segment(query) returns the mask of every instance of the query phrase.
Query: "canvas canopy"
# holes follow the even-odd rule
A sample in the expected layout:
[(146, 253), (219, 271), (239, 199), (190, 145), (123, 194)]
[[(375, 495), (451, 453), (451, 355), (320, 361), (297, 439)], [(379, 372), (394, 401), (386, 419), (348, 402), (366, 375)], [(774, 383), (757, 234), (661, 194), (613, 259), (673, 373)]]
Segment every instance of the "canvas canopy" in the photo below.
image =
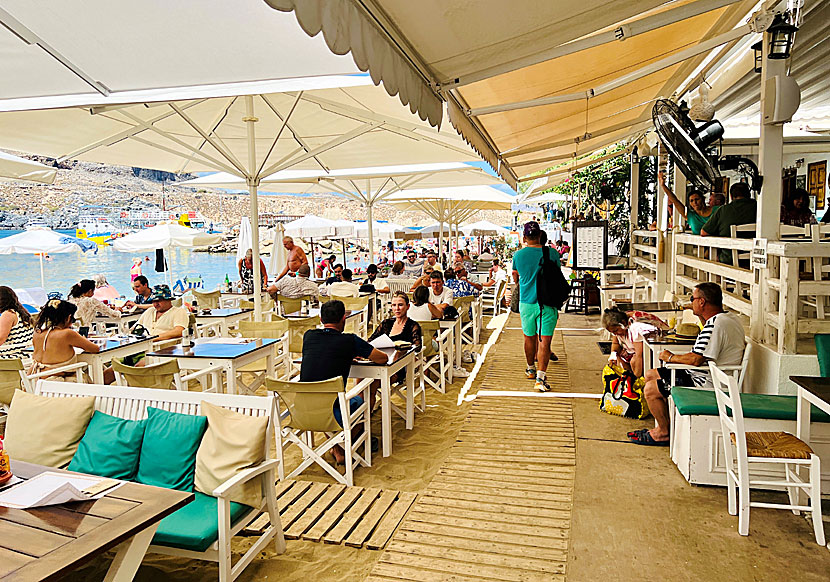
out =
[(97, 245), (93, 242), (72, 237), (51, 230), (47, 228), (34, 227), (17, 234), (0, 239), (0, 255), (17, 254), (38, 254), (40, 262), (41, 286), (45, 288), (45, 279), (43, 259), (45, 254), (55, 254), (72, 252), (80, 249), (84, 252), (91, 250), (97, 251)]
[(6, 179), (36, 182), (47, 184), (53, 184), (57, 173), (57, 168), (47, 166), (43, 164), (0, 151), (0, 179)]
[[(395, 223), (389, 222), (382, 222), (374, 221), (372, 225), (372, 236), (376, 239), (391, 240), (402, 239), (406, 232), (405, 227)], [(358, 222), (356, 225), (355, 236), (358, 238), (370, 238), (369, 225), (365, 222)]]
[(461, 226), (460, 229), (465, 236), (474, 236), (478, 237), (485, 236), (507, 236), (510, 232), (508, 229), (495, 224), (489, 221), (483, 220)]
[[(508, 3), (486, 0), (472, 4), (463, 0), (428, 0), (416, 3), (399, 0), (376, 0), (358, 5), (348, 0), (264, 0), (278, 11), (293, 11), (304, 30), (312, 35), (321, 31), (334, 54), (351, 52), (356, 64), (434, 125), (442, 119), (441, 100), (446, 100), (450, 120), (472, 146), (514, 187), (517, 180), (576, 156), (581, 156), (649, 129), (651, 104), (657, 97), (668, 97), (712, 54), (752, 33), (745, 21), (757, 4), (756, 0), (589, 0), (567, 3), (524, 0)], [(764, 1), (764, 8), (774, 7), (779, 1)]]

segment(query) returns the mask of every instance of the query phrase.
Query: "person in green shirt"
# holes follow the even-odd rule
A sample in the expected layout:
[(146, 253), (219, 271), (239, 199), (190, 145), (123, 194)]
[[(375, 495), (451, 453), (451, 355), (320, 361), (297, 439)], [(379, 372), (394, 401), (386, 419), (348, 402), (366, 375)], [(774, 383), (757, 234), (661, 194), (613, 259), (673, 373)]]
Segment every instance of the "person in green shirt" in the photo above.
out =
[(688, 200), (688, 207), (676, 197), (672, 190), (667, 186), (664, 173), (662, 171), (658, 173), (658, 180), (662, 189), (666, 194), (672, 204), (678, 211), (681, 216), (688, 222), (689, 228), (693, 234), (700, 235), (701, 228), (713, 215), (719, 206), (712, 207), (707, 205), (705, 198), (700, 192), (695, 191), (690, 194)]
[[(730, 194), (732, 201), (719, 209), (703, 226), (700, 232), (701, 236), (731, 237), (731, 226), (736, 225), (751, 224), (756, 222), (757, 206), (756, 200), (750, 197), (750, 188), (745, 182), (737, 182), (730, 187)], [(732, 255), (729, 249), (719, 249), (719, 261), (726, 264), (732, 264)]]
[[(543, 254), (542, 230), (537, 222), (533, 221), (524, 224), (524, 241), (526, 246), (515, 253), (513, 257), (513, 281), (518, 284), (520, 293), (519, 306), (524, 342), (524, 350), (527, 362), (526, 377), (535, 380), (536, 389), (544, 392), (550, 390), (546, 377), (546, 370), (550, 360), (558, 360), (557, 356), (551, 352), (551, 340), (558, 318), (558, 310), (554, 307), (539, 304), (537, 297), (537, 279), (541, 268), (539, 264)], [(549, 257), (557, 266), (561, 266), (559, 253), (555, 249), (548, 247)]]

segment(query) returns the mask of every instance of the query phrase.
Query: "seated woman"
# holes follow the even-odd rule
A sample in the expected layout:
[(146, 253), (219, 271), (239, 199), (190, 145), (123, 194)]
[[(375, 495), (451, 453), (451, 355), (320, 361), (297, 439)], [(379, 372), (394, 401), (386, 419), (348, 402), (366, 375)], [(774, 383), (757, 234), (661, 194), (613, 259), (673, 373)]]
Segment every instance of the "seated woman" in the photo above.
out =
[(465, 267), (465, 256), (463, 250), (455, 250), (452, 266), (453, 271), (457, 268)]
[(95, 281), (88, 279), (84, 279), (72, 287), (69, 293), (68, 301), (77, 307), (76, 319), (83, 326), (91, 326), (94, 322), (94, 318), (99, 314), (120, 318), (121, 312), (108, 306), (93, 297), (96, 287)]
[(120, 293), (115, 288), (115, 287), (109, 284), (104, 274), (97, 274), (92, 277), (95, 283), (95, 288), (93, 298), (97, 299), (103, 302), (104, 300), (111, 302), (120, 297)]
[(413, 299), (408, 311), (409, 317), (416, 321), (428, 321), (435, 318), (430, 308), (429, 300), (430, 294), (430, 287), (423, 286), (415, 289), (413, 293)]
[(31, 316), (21, 304), (16, 294), (10, 287), (0, 285), (0, 359), (17, 359), (25, 356), (25, 349), (31, 345), (34, 331)]
[(817, 222), (813, 213), (810, 209), (809, 199), (809, 195), (807, 191), (800, 188), (796, 188), (789, 200), (781, 207), (781, 224), (799, 227), (802, 227), (807, 224), (816, 224)]
[(388, 275), (387, 279), (405, 279), (409, 278), (404, 274), (405, 264), (401, 261), (396, 261), (393, 266), (391, 274)]
[(612, 334), (611, 356), (609, 358), (609, 364), (621, 366), (625, 370), (629, 371), (637, 378), (643, 377), (644, 369), (643, 352), (644, 348), (643, 341), (643, 336), (658, 329), (646, 323), (634, 321), (628, 314), (616, 307), (604, 311), (601, 320), (603, 327)]
[[(77, 359), (76, 347), (87, 353), (99, 353), (99, 346), (85, 338), (72, 328), (77, 306), (67, 301), (54, 299), (49, 301), (43, 307), (36, 323), (33, 338), (33, 362), (29, 373), (39, 373), (75, 363)], [(109, 368), (104, 375), (104, 379), (107, 384), (114, 382), (114, 373)], [(54, 376), (61, 376), (75, 374), (71, 373), (59, 373)]]

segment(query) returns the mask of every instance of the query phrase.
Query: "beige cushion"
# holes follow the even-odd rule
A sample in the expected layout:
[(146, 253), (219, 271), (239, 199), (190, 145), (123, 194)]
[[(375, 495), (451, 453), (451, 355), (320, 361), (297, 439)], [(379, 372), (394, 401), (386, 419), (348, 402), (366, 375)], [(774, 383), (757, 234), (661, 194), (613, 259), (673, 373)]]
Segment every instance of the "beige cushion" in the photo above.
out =
[[(264, 455), (268, 417), (253, 417), (237, 413), (215, 405), (202, 401), (201, 410), (208, 420), (208, 426), (197, 452), (196, 460), (195, 489), (210, 496), (214, 489), (244, 469), (257, 465), (265, 459)], [(258, 508), (262, 498), (260, 480), (255, 479), (231, 491), (230, 497), (232, 501)]]
[(18, 389), (13, 397), (7, 421), (4, 446), (11, 459), (53, 467), (63, 467), (68, 465), (76, 451), (79, 443), (94, 412), (95, 397), (78, 397), (60, 398), (35, 395)]

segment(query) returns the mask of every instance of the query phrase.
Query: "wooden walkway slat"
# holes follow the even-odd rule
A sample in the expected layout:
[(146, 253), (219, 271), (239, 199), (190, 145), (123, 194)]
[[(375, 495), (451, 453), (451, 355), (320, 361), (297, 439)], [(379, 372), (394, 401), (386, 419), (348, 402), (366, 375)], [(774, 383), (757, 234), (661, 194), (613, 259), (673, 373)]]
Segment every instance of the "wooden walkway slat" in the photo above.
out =
[[(570, 400), (488, 396), (474, 401), (450, 453), (431, 482), (410, 508), (367, 580), (371, 582), (431, 581), (556, 582), (565, 580), (572, 508), (575, 450), (572, 407)], [(493, 358), (480, 389), (534, 390), (533, 382), (524, 378), (525, 361), (521, 349), (521, 330), (505, 330), (491, 353)], [(560, 359), (549, 367), (548, 378), (553, 389), (570, 390), (562, 333), (555, 333), (553, 347)], [(518, 327), (518, 318), (511, 314), (508, 326)]]

